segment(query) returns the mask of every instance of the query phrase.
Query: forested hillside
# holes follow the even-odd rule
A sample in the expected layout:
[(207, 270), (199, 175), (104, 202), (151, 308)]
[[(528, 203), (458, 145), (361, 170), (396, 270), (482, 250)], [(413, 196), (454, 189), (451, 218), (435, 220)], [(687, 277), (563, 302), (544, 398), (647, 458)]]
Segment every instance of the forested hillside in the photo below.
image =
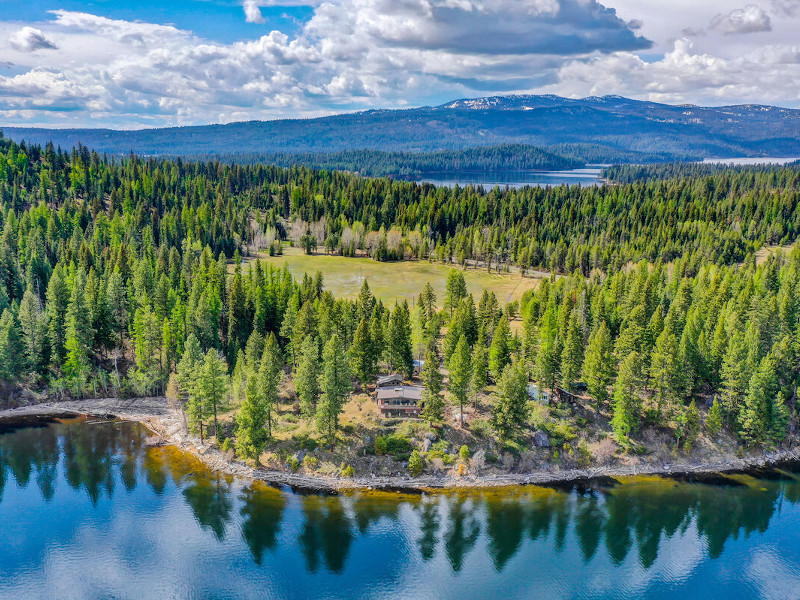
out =
[(586, 162), (647, 162), (745, 156), (800, 156), (800, 111), (778, 107), (750, 105), (715, 107), (658, 104), (613, 96), (573, 99), (554, 96), (504, 96), (454, 101), (441, 106), (394, 110), (377, 110), (309, 119), (294, 119), (138, 130), (6, 128), (7, 135), (15, 140), (44, 145), (50, 141), (66, 149), (81, 143), (99, 152), (120, 156), (134, 152), (141, 155), (230, 157), (277, 154), (286, 155), (368, 150), (372, 151), (425, 153), (513, 144), (532, 145), (553, 153), (579, 157)]
[[(519, 145), (504, 145), (469, 149), (422, 153), (357, 150), (326, 153), (310, 153), (252, 154), (230, 153), (215, 156), (207, 154), (187, 157), (193, 160), (214, 160), (234, 164), (270, 164), (284, 167), (301, 166), (318, 169), (356, 172), (362, 175), (379, 177), (416, 178), (432, 173), (517, 171), (536, 170), (563, 170), (583, 167), (589, 159), (583, 156), (584, 149), (580, 147), (566, 147), (551, 151), (531, 146)], [(595, 156), (587, 148), (585, 156)]]
[[(315, 424), (321, 440), (335, 441), (343, 405), (356, 385), (363, 388), (380, 372), (400, 371), (410, 378), (414, 353), (424, 356), (424, 419), (433, 424), (447, 421), (448, 406), (474, 403), (491, 412), (488, 431), (506, 444), (543, 428), (580, 454), (585, 439), (573, 430), (582, 423), (528, 411), (525, 386), (531, 376), (546, 389), (586, 382), (599, 416), (609, 405), (615, 439), (625, 447), (647, 423), (670, 426), (680, 447), (687, 450), (703, 426), (713, 436), (725, 427), (744, 443), (778, 445), (795, 419), (800, 340), (800, 250), (755, 264), (754, 254), (762, 245), (794, 242), (799, 224), (800, 172), (796, 168), (739, 170), (594, 188), (451, 189), (304, 169), (143, 160), (134, 156), (112, 163), (81, 147), (68, 153), (0, 140), (0, 377), (9, 384), (75, 395), (171, 393), (186, 402), (192, 424), (208, 423), (232, 405), (237, 410), (235, 443), (240, 455), (254, 457), (269, 444), (282, 385), (289, 379), (298, 399), (300, 415)], [(365, 285), (357, 301), (336, 299), (324, 289), (324, 275), (295, 282), (288, 273), (239, 258), (287, 239), (315, 249), (351, 255), (363, 250), (379, 260), (430, 259), (483, 268), (547, 268), (555, 275), (517, 305), (504, 306), (489, 292), (477, 300), (468, 295), (458, 271), (451, 273), (445, 299), (421, 289), (415, 305), (383, 306)], [(718, 397), (702, 426), (695, 400)], [(523, 316), (523, 333), (514, 336), (509, 320)]]

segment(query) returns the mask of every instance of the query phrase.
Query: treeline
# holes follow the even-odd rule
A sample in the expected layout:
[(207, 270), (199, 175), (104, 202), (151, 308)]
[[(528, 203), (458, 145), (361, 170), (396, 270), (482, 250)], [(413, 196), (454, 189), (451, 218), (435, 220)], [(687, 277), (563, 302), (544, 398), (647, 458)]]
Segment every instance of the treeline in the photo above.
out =
[[(754, 266), (752, 252), (763, 244), (795, 240), (798, 221), (798, 170), (726, 171), (717, 175), (610, 187), (507, 190), (446, 189), (304, 169), (127, 159), (112, 163), (81, 147), (68, 153), (0, 141), (0, 379), (80, 394), (151, 394), (169, 390), (186, 401), (192, 422), (201, 428), (232, 401), (240, 407), (237, 441), (241, 454), (252, 456), (265, 444), (282, 379), (290, 372), (302, 411), (327, 439), (335, 439), (340, 412), (355, 382), (365, 386), (380, 370), (411, 374), (414, 356), (424, 358), (424, 417), (432, 423), (443, 421), (443, 364), (449, 368), (448, 389), (459, 404), (476, 400), (489, 381), (497, 384), (492, 426), (502, 440), (512, 439), (526, 423), (525, 388), (530, 371), (546, 389), (585, 380), (594, 399), (613, 398), (614, 428), (621, 440), (639, 427), (653, 401), (656, 424), (664, 413), (674, 415), (682, 444), (700, 427), (691, 400), (717, 395), (715, 419), (728, 425), (748, 443), (779, 444), (794, 407), (798, 341), (798, 253)], [(286, 270), (266, 269), (256, 260), (243, 267), (240, 254), (268, 230), (286, 237), (290, 220), (335, 252), (348, 234), (350, 247), (362, 248), (371, 235), (382, 259), (389, 256), (511, 262), (573, 273), (543, 286), (523, 301), (524, 339), (510, 333), (515, 306), (502, 307), (491, 293), (472, 300), (457, 271), (449, 278), (442, 311), (430, 287), (422, 290), (413, 313), (405, 303), (385, 308), (365, 285), (357, 301), (337, 299), (324, 289), (322, 275), (296, 283)], [(743, 259), (744, 266), (724, 266)]]
[(672, 425), (679, 442), (691, 446), (701, 427), (695, 401), (702, 399), (711, 406), (705, 426), (713, 437), (726, 425), (748, 444), (778, 445), (788, 434), (790, 420), (796, 421), (797, 389), (800, 360), (800, 251), (794, 250), (789, 257), (774, 255), (757, 267), (751, 257), (744, 265), (731, 267), (702, 266), (696, 274), (687, 272), (687, 262), (681, 259), (670, 265), (640, 263), (634, 267), (605, 276), (598, 273), (587, 279), (577, 276), (546, 283), (525, 298), (521, 308), (525, 326), (525, 356), (537, 380), (548, 389), (559, 385), (571, 389), (581, 380), (599, 404), (609, 401), (613, 410), (612, 426), (619, 439), (625, 439), (646, 423), (654, 427)]
[(431, 173), (486, 172), (575, 169), (585, 166), (585, 162), (574, 151), (568, 156), (559, 152), (528, 145), (510, 144), (505, 145), (433, 152), (392, 152), (373, 150), (352, 150), (333, 152), (246, 154), (201, 155), (189, 157), (198, 160), (219, 160), (226, 163), (251, 165), (268, 164), (284, 167), (301, 166), (317, 169), (345, 171), (376, 177), (417, 178)]
[(664, 162), (656, 164), (625, 164), (613, 165), (605, 168), (602, 173), (602, 177), (616, 183), (627, 184), (656, 179), (693, 178), (714, 176), (728, 172), (740, 173), (744, 172), (774, 174), (789, 168), (795, 168), (800, 166), (800, 160), (784, 165), (779, 165), (767, 163), (759, 164), (735, 165), (726, 163), (721, 158), (719, 162)]

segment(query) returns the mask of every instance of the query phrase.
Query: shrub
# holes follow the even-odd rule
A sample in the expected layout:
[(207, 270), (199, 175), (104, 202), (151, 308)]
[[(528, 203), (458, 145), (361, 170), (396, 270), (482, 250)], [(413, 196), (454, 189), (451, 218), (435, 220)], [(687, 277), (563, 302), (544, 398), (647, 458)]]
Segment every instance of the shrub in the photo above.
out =
[(232, 445), (231, 440), (230, 438), (225, 438), (223, 442), (221, 447), (222, 451), (227, 452), (231, 449)]
[(292, 472), (296, 472), (298, 470), (300, 463), (298, 459), (294, 456), (290, 456), (287, 462), (289, 468)]
[(408, 465), (408, 469), (410, 474), (415, 477), (420, 475), (423, 471), (424, 467), (424, 462), (422, 457), (418, 450), (414, 449), (409, 458)]
[(315, 457), (310, 455), (306, 455), (303, 460), (303, 465), (306, 469), (311, 470), (315, 470), (318, 465), (318, 459)]
[(387, 450), (387, 445), (386, 438), (381, 436), (377, 436), (375, 442), (375, 455), (382, 455), (386, 454)]
[(354, 469), (352, 465), (347, 465), (346, 467), (344, 463), (342, 463), (341, 468), (341, 476), (343, 477), (350, 478), (354, 477)]
[(463, 461), (467, 461), (470, 457), (470, 453), (469, 449), (466, 445), (462, 445), (459, 450), (459, 456)]
[(479, 437), (485, 438), (490, 436), (492, 431), (491, 427), (487, 419), (481, 418), (474, 418), (469, 422), (469, 427), (473, 434)]

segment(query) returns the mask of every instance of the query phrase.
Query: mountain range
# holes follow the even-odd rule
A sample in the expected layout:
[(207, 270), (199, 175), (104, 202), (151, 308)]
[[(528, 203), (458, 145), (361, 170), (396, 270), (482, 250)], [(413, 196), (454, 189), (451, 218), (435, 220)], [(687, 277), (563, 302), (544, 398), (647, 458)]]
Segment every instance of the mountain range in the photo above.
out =
[(322, 160), (326, 154), (363, 150), (398, 153), (430, 153), (515, 144), (533, 146), (547, 152), (585, 162), (649, 162), (667, 160), (693, 160), (711, 157), (753, 157), (800, 156), (800, 110), (760, 105), (739, 105), (715, 107), (664, 104), (611, 96), (571, 99), (549, 95), (516, 95), (457, 100), (438, 106), (396, 110), (374, 110), (309, 119), (292, 119), (138, 130), (3, 128), (6, 137), (42, 144), (51, 141), (64, 149), (80, 143), (103, 153), (119, 155), (134, 152), (138, 154), (255, 161), (278, 155), (302, 154)]

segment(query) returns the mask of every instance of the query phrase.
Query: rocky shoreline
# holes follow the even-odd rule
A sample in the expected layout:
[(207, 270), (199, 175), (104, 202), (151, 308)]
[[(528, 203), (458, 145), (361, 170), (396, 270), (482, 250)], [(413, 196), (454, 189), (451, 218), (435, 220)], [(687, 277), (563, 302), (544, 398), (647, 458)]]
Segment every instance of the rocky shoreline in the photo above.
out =
[(171, 408), (164, 397), (128, 399), (111, 398), (41, 403), (8, 410), (0, 410), (0, 426), (26, 426), (42, 418), (65, 418), (83, 415), (104, 418), (115, 418), (141, 423), (156, 434), (153, 444), (170, 444), (197, 457), (211, 469), (234, 476), (254, 480), (261, 480), (274, 485), (287, 486), (297, 491), (332, 493), (348, 490), (378, 490), (411, 493), (454, 490), (508, 487), (523, 485), (571, 485), (612, 478), (649, 475), (692, 476), (748, 471), (800, 460), (800, 447), (768, 453), (754, 454), (740, 458), (736, 457), (716, 462), (697, 464), (686, 462), (667, 464), (643, 464), (579, 469), (538, 471), (530, 473), (508, 473), (458, 477), (450, 476), (422, 476), (413, 478), (409, 476), (337, 478), (320, 475), (308, 475), (250, 467), (244, 463), (234, 459), (232, 451), (226, 453), (208, 444), (201, 444), (199, 438), (188, 434), (181, 413)]

